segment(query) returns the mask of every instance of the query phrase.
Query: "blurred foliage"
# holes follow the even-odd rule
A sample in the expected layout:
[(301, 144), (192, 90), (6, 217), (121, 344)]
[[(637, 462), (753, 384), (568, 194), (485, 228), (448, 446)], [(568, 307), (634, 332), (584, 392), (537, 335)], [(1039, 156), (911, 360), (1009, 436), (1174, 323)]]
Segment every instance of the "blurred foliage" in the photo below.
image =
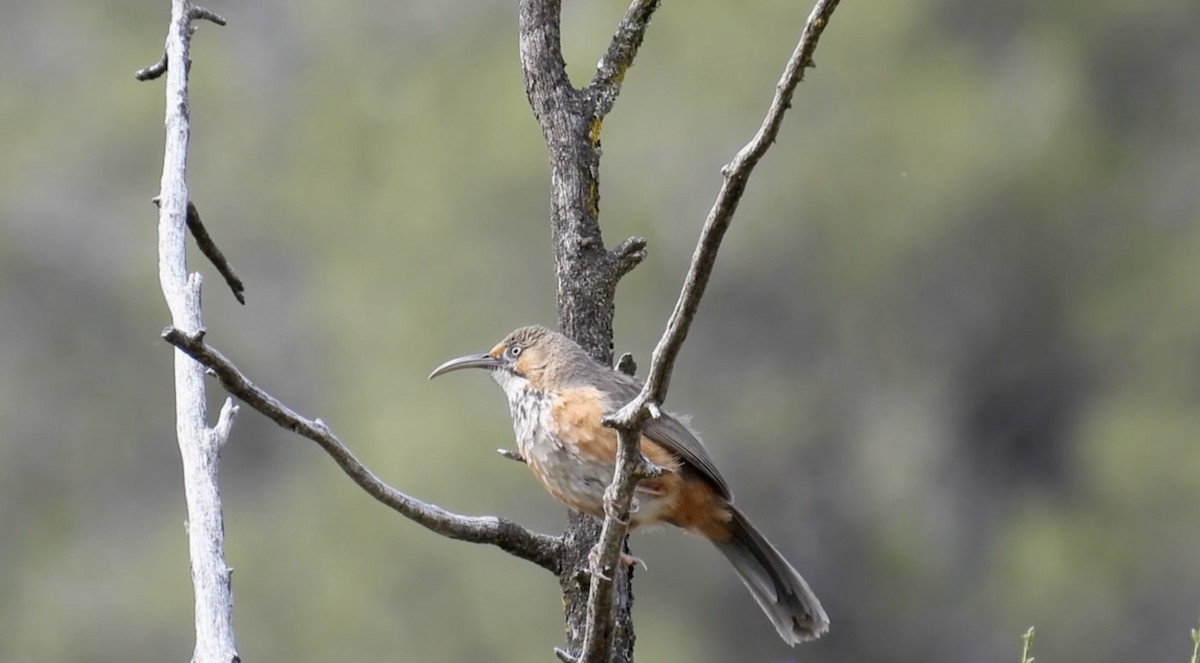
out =
[[(1180, 643), (1200, 605), (1200, 182), (1199, 4), (1186, 0), (973, 3), (962, 0), (843, 4), (778, 140), (751, 183), (676, 376), (669, 405), (694, 417), (746, 509), (811, 581), (834, 620), (829, 637), (793, 651), (783, 646), (720, 558), (678, 532), (638, 536), (633, 543), (650, 568), (636, 583), (639, 659), (650, 661), (992, 661), (1012, 658), (1012, 634), (1036, 622), (1039, 661), (1183, 661)], [(426, 383), (426, 371), (447, 357), (488, 347), (512, 326), (555, 319), (544, 147), (522, 93), (512, 3), (328, 3), (271, 1), (217, 6), (230, 27), (200, 26), (193, 50), (191, 189), (211, 232), (247, 282), (248, 306), (240, 308), (205, 264), (208, 337), (257, 381), (306, 414), (324, 417), (386, 481), (453, 510), (506, 515), (545, 532), (560, 529), (564, 517), (521, 468), (492, 454), (511, 439), (501, 395), (479, 375)], [(167, 2), (45, 3), (16, 0), (0, 23), (0, 537), (0, 661), (178, 660), (191, 650), (191, 599), (170, 394), (170, 353), (157, 334), (167, 320), (157, 282), (153, 206), (161, 162), (162, 84), (135, 84), (130, 73), (159, 56)], [(316, 449), (245, 410), (223, 461), (223, 483), (239, 642), (245, 660), (545, 661), (562, 636), (556, 581), (497, 551), (437, 538), (370, 501)], [(674, 301), (698, 228), (719, 184), (719, 169), (755, 129), (809, 8), (805, 3), (691, 1), (662, 7), (604, 133), (602, 213), (607, 242), (645, 234), (652, 254), (620, 289), (617, 348), (645, 360)], [(567, 2), (564, 35), (572, 78), (584, 82), (624, 6), (608, 1)]]

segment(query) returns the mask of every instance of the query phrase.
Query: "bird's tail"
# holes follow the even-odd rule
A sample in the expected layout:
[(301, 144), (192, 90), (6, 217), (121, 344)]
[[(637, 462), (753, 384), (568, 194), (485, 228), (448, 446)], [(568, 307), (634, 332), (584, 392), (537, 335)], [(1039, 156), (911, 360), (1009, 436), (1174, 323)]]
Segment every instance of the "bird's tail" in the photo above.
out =
[(801, 642), (817, 638), (828, 630), (829, 620), (819, 601), (801, 576), (737, 508), (729, 505), (732, 515), (730, 526), (731, 537), (726, 540), (714, 542), (723, 555), (728, 559), (747, 588), (774, 625), (784, 641), (793, 646)]

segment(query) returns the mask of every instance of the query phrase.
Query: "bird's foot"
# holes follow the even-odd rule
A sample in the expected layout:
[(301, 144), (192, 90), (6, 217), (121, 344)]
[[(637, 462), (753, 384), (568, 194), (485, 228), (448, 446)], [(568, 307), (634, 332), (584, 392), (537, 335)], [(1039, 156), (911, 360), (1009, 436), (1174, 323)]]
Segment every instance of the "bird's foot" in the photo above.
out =
[(604, 491), (603, 501), (604, 513), (606, 517), (611, 519), (625, 527), (629, 527), (630, 521), (628, 515), (636, 513), (639, 509), (640, 505), (636, 497), (631, 497), (630, 506), (627, 514), (621, 514), (617, 503), (617, 496), (611, 484)]
[(649, 479), (655, 479), (660, 477), (668, 472), (667, 468), (654, 463), (644, 456), (642, 456), (641, 461), (636, 469), (640, 480)]
[(644, 570), (648, 570), (648, 566), (642, 559), (627, 553), (621, 553), (619, 560), (622, 565), (626, 568), (630, 568), (639, 566)]
[(591, 549), (588, 556), (589, 570), (592, 576), (608, 582), (612, 581), (611, 577), (605, 574), (604, 569), (601, 567), (600, 552), (597, 545)]
[[(589, 553), (588, 559), (589, 563), (589, 572), (596, 577), (606, 581), (611, 582), (612, 578), (605, 574), (604, 570), (600, 565), (600, 554), (597, 548), (594, 547)], [(644, 570), (648, 570), (648, 566), (642, 559), (627, 553), (621, 553), (617, 559), (622, 568), (629, 569), (638, 566), (642, 567)]]

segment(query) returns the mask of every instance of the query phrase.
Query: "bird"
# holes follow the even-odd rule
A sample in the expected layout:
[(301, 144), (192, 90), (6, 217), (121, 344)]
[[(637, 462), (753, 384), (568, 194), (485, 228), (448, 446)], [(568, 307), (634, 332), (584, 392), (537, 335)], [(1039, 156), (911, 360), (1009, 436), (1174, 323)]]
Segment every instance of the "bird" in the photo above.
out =
[[(516, 328), (488, 352), (450, 359), (433, 370), (428, 379), (465, 368), (485, 369), (506, 394), (519, 454), (547, 492), (567, 507), (603, 520), (605, 491), (614, 475), (618, 433), (602, 424), (603, 417), (631, 401), (641, 390), (643, 382), (593, 359), (584, 349), (562, 333), (539, 325)], [(725, 557), (783, 639), (790, 646), (818, 638), (830, 628), (827, 614), (803, 577), (733, 503), (733, 494), (698, 436), (683, 418), (660, 409), (657, 417), (645, 421), (639, 446), (645, 460), (664, 470), (658, 477), (641, 480), (634, 490), (635, 507), (629, 515), (629, 530), (670, 524), (710, 540)]]

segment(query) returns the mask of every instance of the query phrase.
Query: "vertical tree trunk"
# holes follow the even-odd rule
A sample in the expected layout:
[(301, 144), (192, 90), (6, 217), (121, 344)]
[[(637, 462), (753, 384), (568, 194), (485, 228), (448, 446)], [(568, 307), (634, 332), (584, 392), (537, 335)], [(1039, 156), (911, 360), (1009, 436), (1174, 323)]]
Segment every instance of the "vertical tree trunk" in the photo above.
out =
[[(587, 350), (597, 360), (611, 365), (613, 356), (614, 297), (619, 276), (611, 254), (605, 247), (598, 220), (600, 152), (590, 137), (591, 111), (575, 94), (557, 109), (564, 135), (547, 136), (551, 166), (551, 229), (557, 285), (557, 312), (560, 329)], [(585, 634), (589, 584), (583, 571), (588, 568), (588, 555), (599, 537), (600, 521), (572, 511), (568, 514), (568, 527), (564, 535), (565, 547), (560, 585), (563, 593), (568, 651), (580, 651)], [(634, 634), (632, 616), (631, 572), (616, 573), (614, 592), (616, 598), (615, 631), (610, 659), (613, 663), (627, 663), (633, 660)]]
[[(234, 663), (238, 661), (232, 621), (231, 571), (225, 560), (223, 520), (218, 481), (218, 457), (227, 439), (238, 409), (227, 399), (214, 428), (208, 428), (203, 366), (181, 351), (174, 350), (174, 378), (176, 398), (176, 431), (182, 460), (191, 574), (194, 588), (195, 645), (192, 663)], [(159, 201), (158, 243), (160, 284), (171, 316), (171, 325), (189, 335), (201, 332), (200, 277), (187, 271), (186, 250), (188, 196), (186, 173), (189, 138), (188, 77), (192, 21), (199, 16), (222, 24), (224, 20), (183, 0), (173, 0), (164, 59), (166, 78), (166, 133)], [(136, 74), (144, 81), (162, 74), (157, 65)]]
[[(620, 274), (614, 256), (605, 248), (598, 220), (600, 154), (594, 104), (568, 82), (561, 55), (558, 17), (561, 7), (559, 0), (525, 1), (521, 8), (521, 50), (529, 99), (543, 132), (549, 154), (551, 185), (550, 215), (557, 289), (557, 312), (560, 329), (601, 362), (612, 363), (614, 296)], [(572, 512), (569, 516), (560, 584), (563, 594), (568, 651), (579, 651), (585, 635), (589, 586), (587, 578), (588, 555), (599, 536), (600, 524), (595, 519)], [(631, 617), (630, 573), (617, 574), (615, 589), (617, 610), (611, 662), (622, 663), (632, 662), (634, 636)]]

